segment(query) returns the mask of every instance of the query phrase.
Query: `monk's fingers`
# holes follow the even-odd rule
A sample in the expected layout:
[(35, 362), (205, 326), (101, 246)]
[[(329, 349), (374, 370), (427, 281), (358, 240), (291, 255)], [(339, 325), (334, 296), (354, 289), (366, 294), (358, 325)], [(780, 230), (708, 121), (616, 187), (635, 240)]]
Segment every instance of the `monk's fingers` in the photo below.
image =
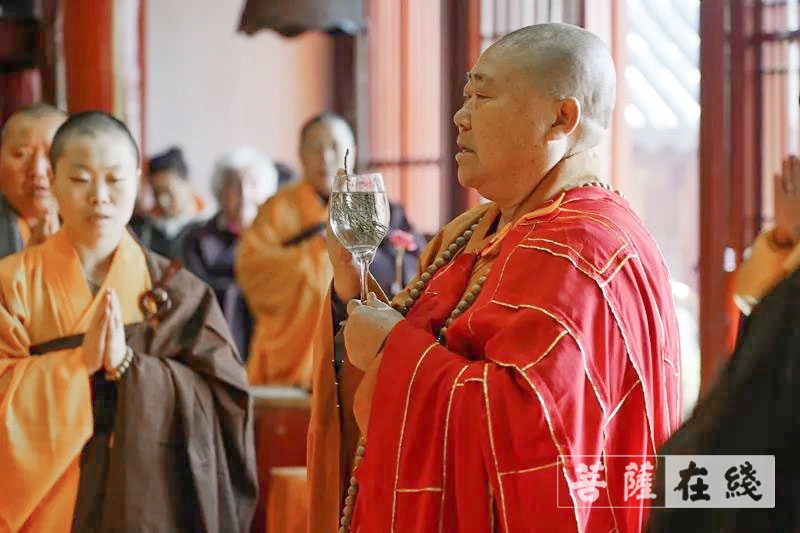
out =
[(788, 181), (789, 176), (791, 172), (791, 166), (792, 166), (790, 158), (787, 158), (782, 161), (781, 168), (780, 176), (781, 178), (782, 184), (781, 184), (784, 189)]
[(789, 159), (790, 165), (789, 174), (785, 176), (788, 188), (791, 193), (796, 195), (800, 193), (800, 159), (791, 155)]
[(111, 307), (112, 315), (115, 324), (121, 322), (121, 305), (115, 289), (109, 289)]
[(363, 306), (362, 302), (360, 300), (356, 299), (352, 299), (347, 305), (347, 314), (350, 315), (356, 311), (359, 307)]
[(790, 195), (796, 195), (800, 193), (800, 160), (793, 156), (791, 156), (783, 160), (780, 176), (780, 187), (776, 182), (776, 192), (781, 191), (785, 196)]
[(345, 349), (349, 360), (355, 367), (364, 371), (375, 356), (380, 346), (380, 342), (375, 342), (374, 338), (370, 333), (359, 328), (352, 320), (348, 320), (348, 324), (345, 327), (343, 334)]
[(336, 176), (343, 176), (347, 175), (347, 173), (346, 169), (342, 168), (339, 168), (337, 171)]
[(784, 183), (783, 174), (779, 173), (775, 173), (773, 176), (773, 184), (775, 196), (777, 200), (781, 194), (785, 193), (784, 187)]
[(370, 291), (367, 298), (367, 305), (374, 309), (385, 311), (395, 311), (389, 304), (378, 298), (376, 294)]
[(108, 294), (107, 293), (102, 296), (102, 299), (99, 303), (90, 324), (89, 329), (94, 329), (100, 332), (104, 331), (107, 326), (108, 319), (110, 315), (109, 302)]
[(60, 224), (57, 213), (53, 213), (46, 218), (44, 225), (44, 234), (49, 236), (57, 232), (60, 227)]

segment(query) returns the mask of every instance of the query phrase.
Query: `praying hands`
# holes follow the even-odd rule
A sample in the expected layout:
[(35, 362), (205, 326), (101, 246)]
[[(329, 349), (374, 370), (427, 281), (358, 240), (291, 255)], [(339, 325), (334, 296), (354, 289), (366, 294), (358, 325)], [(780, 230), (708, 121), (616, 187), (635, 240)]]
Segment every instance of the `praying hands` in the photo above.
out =
[(106, 372), (111, 372), (121, 364), (126, 354), (126, 343), (121, 308), (118, 297), (113, 289), (107, 289), (102, 301), (96, 310), (85, 336), (83, 344), (83, 356), (90, 374), (92, 374), (103, 367)]

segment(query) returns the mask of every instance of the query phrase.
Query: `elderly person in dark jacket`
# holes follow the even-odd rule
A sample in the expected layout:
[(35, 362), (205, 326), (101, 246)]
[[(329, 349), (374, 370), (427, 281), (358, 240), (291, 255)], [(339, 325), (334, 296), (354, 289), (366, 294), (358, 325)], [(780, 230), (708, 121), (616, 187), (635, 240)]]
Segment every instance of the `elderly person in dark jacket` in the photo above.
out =
[(277, 189), (278, 175), (276, 168), (270, 160), (252, 148), (236, 148), (218, 159), (212, 175), (212, 189), (219, 205), (218, 213), (208, 221), (196, 225), (187, 231), (182, 244), (181, 255), (186, 267), (207, 282), (214, 291), (228, 323), (242, 358), (246, 359), (253, 322), (250, 312), (239, 288), (235, 281), (233, 272), (234, 250), (242, 231), (251, 223), (257, 212), (258, 206), (272, 196)]

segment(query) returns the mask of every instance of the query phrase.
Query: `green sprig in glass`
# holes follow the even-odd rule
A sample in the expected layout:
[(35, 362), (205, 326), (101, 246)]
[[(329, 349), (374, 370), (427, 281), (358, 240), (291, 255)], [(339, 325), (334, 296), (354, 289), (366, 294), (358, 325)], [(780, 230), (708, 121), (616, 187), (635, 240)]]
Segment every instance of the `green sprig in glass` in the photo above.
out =
[(348, 250), (359, 265), (361, 293), (361, 300), (366, 301), (368, 293), (367, 284), (369, 269), (377, 249), (388, 233), (390, 218), (390, 210), (382, 173), (347, 174), (347, 159), (349, 151), (345, 153), (344, 164), (345, 174), (336, 176), (333, 183), (329, 209), (330, 224), (337, 239)]

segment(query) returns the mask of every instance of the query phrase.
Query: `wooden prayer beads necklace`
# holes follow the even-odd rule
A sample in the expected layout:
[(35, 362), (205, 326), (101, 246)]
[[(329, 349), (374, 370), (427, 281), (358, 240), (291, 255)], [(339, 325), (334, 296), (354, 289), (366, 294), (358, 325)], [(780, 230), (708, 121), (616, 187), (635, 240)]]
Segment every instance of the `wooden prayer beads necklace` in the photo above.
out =
[[(358, 488), (358, 480), (353, 474), (350, 479), (350, 483), (345, 500), (340, 523), (339, 533), (345, 533), (349, 532), (353, 512)], [(363, 436), (359, 440), (352, 469), (354, 473), (363, 460), (365, 452), (365, 446), (366, 442)]]
[[(443, 254), (434, 261), (419, 278), (402, 305), (393, 303), (392, 307), (405, 316), (420, 296), (436, 272), (440, 269), (456, 255), (459, 250), (467, 244), (478, 226), (480, 219), (477, 223), (473, 224), (451, 243)], [(487, 274), (478, 277), (477, 281), (464, 296), (450, 314), (443, 327), (438, 331), (437, 340), (440, 344), (445, 344), (445, 335), (450, 324), (459, 316), (474, 302), (487, 279)], [(354, 475), (350, 479), (350, 483), (345, 501), (340, 524), (339, 533), (347, 533), (350, 529), (358, 488), (358, 481)], [(365, 452), (366, 440), (362, 436), (358, 444), (353, 466), (354, 473), (362, 462)], [(580, 185), (580, 187), (597, 186), (621, 194), (609, 185), (598, 181), (593, 181)]]
[[(473, 224), (452, 242), (443, 253), (430, 264), (409, 292), (409, 296), (402, 305), (392, 304), (395, 309), (405, 316), (423, 292), (425, 288), (437, 271), (450, 261), (469, 241), (480, 222)], [(443, 327), (437, 333), (437, 341), (444, 345), (444, 336), (452, 321), (463, 313), (476, 298), (487, 278), (484, 274), (477, 281), (463, 297), (457, 305), (451, 312)]]

